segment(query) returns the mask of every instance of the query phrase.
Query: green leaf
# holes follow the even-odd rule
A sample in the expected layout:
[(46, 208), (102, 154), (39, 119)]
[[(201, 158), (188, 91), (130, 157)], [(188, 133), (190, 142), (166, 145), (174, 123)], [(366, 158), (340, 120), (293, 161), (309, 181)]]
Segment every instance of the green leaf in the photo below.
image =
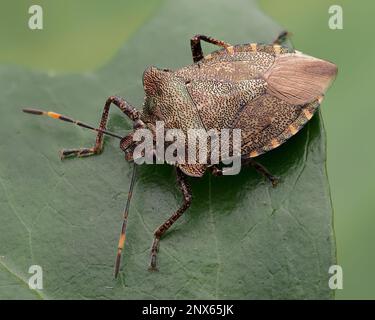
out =
[[(329, 187), (326, 172), (325, 135), (320, 116), (315, 116), (303, 130), (284, 145), (258, 159), (273, 173), (281, 177), (281, 181), (275, 189), (251, 168), (244, 168), (239, 176), (192, 178), (193, 205), (162, 239), (159, 254), (159, 272), (150, 273), (147, 269), (153, 230), (174, 212), (182, 200), (176, 186), (173, 168), (166, 165), (142, 166), (139, 170), (129, 217), (127, 240), (120, 278), (113, 280), (113, 266), (120, 226), (131, 174), (131, 166), (125, 162), (117, 140), (108, 138), (102, 156), (60, 161), (57, 151), (63, 148), (90, 146), (95, 142), (93, 133), (51, 120), (33, 117), (21, 113), (20, 108), (26, 106), (45, 108), (91, 123), (98, 123), (106, 96), (117, 94), (140, 106), (143, 100), (142, 73), (148, 65), (175, 68), (192, 63), (189, 40), (195, 33), (207, 34), (232, 43), (271, 42), (282, 29), (261, 12), (252, 1), (241, 0), (167, 1), (127, 41), (114, 59), (105, 67), (93, 73), (56, 76), (15, 67), (0, 67), (2, 114), (0, 168), (0, 298), (63, 298), (127, 299), (144, 298), (159, 299), (274, 298), (316, 298), (325, 299), (334, 297), (328, 286), (328, 268), (336, 262)], [(28, 289), (29, 267), (34, 264), (42, 266), (44, 290), (35, 291)], [(132, 127), (117, 111), (111, 112), (109, 129), (123, 134)], [(206, 52), (213, 47), (205, 46)]]

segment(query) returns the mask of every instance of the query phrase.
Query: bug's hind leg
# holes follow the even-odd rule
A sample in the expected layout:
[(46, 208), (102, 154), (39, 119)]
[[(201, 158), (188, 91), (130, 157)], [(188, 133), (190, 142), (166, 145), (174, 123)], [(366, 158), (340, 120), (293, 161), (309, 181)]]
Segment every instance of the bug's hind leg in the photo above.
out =
[(255, 170), (261, 174), (271, 182), (273, 187), (274, 187), (278, 184), (279, 180), (280, 179), (270, 173), (265, 167), (251, 158), (246, 158), (248, 159), (244, 160), (243, 164), (250, 164)]
[(204, 58), (203, 51), (201, 45), (201, 41), (204, 41), (224, 48), (228, 47), (232, 46), (231, 45), (223, 41), (212, 38), (208, 36), (198, 34), (191, 38), (191, 49), (194, 63), (199, 61)]
[(179, 187), (183, 194), (183, 203), (180, 207), (174, 214), (161, 225), (158, 227), (154, 233), (154, 239), (151, 248), (151, 254), (149, 270), (152, 271), (157, 271), (156, 262), (160, 239), (167, 230), (171, 227), (173, 223), (177, 221), (182, 215), (190, 206), (192, 198), (190, 186), (188, 184), (186, 180), (186, 176), (178, 167), (176, 170), (177, 176), (177, 180)]
[[(106, 101), (104, 107), (100, 123), (99, 129), (106, 130), (107, 120), (108, 120), (109, 110), (112, 103), (116, 106), (133, 121), (139, 120), (139, 112), (126, 101), (120, 97), (114, 96), (110, 96)], [(103, 132), (98, 132), (94, 146), (90, 148), (86, 148), (66, 149), (60, 151), (61, 160), (68, 157), (84, 157), (101, 153), (103, 146)]]
[(278, 36), (273, 42), (273, 44), (280, 45), (284, 43), (291, 35), (292, 34), (285, 30), (281, 32)]
[[(245, 165), (249, 164), (255, 168), (257, 172), (258, 172), (268, 179), (272, 184), (274, 188), (278, 183), (279, 179), (271, 174), (264, 166), (254, 160), (250, 158), (243, 161), (242, 164)], [(223, 176), (223, 171), (219, 168), (216, 166), (211, 166), (209, 169), (214, 176)]]

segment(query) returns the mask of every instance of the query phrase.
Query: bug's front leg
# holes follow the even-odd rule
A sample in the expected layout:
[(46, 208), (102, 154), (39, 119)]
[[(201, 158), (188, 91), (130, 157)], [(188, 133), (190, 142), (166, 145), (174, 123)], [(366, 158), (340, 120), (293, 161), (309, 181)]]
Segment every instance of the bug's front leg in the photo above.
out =
[[(110, 96), (106, 101), (104, 107), (100, 123), (99, 129), (106, 130), (110, 106), (113, 104), (116, 106), (126, 115), (133, 121), (138, 120), (140, 116), (139, 112), (126, 101), (120, 97), (114, 96)], [(103, 148), (103, 132), (98, 132), (94, 146), (90, 148), (85, 148), (65, 149), (60, 152), (60, 155), (62, 159), (75, 156), (80, 157), (84, 157), (100, 153)]]
[(192, 196), (190, 187), (186, 179), (186, 175), (178, 168), (176, 168), (177, 177), (177, 181), (180, 189), (183, 195), (183, 203), (177, 211), (168, 219), (164, 223), (158, 227), (154, 233), (154, 239), (151, 248), (151, 254), (149, 270), (152, 271), (157, 271), (156, 262), (160, 239), (167, 230), (171, 227), (173, 223), (177, 221), (182, 215), (190, 206), (192, 200)]
[(193, 61), (196, 62), (200, 61), (204, 57), (203, 52), (201, 45), (201, 40), (210, 43), (224, 48), (228, 47), (232, 46), (231, 45), (223, 41), (212, 38), (208, 36), (202, 35), (195, 35), (191, 40), (191, 52), (192, 50)]

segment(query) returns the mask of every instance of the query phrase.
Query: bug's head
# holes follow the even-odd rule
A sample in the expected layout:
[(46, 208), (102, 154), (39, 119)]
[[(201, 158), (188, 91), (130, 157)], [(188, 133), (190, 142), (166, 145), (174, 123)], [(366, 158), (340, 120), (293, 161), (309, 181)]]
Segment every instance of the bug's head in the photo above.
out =
[(143, 74), (143, 84), (146, 96), (153, 97), (157, 97), (161, 96), (167, 87), (170, 80), (173, 75), (169, 69), (162, 69), (152, 66), (146, 69)]

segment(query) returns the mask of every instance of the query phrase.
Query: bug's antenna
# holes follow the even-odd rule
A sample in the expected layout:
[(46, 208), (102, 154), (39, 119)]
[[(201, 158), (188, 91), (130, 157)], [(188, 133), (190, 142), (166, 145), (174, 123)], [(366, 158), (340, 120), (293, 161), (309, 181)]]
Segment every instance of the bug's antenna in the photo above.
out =
[(120, 236), (119, 238), (117, 254), (115, 263), (114, 276), (116, 279), (117, 277), (119, 272), (121, 260), (121, 257), (125, 242), (126, 238), (126, 233), (127, 223), (129, 211), (130, 203), (132, 196), (136, 175), (136, 163), (134, 162), (133, 166), (133, 170), (128, 195), (126, 206), (124, 212), (123, 219)]
[(122, 139), (123, 137), (114, 133), (110, 132), (109, 131), (100, 129), (84, 123), (54, 112), (40, 110), (34, 109), (22, 109), (23, 112), (35, 115), (45, 115), (55, 119), (58, 119), (63, 121), (72, 123), (78, 126), (82, 127), (99, 132), (100, 132), (107, 135), (118, 138), (118, 139)]

